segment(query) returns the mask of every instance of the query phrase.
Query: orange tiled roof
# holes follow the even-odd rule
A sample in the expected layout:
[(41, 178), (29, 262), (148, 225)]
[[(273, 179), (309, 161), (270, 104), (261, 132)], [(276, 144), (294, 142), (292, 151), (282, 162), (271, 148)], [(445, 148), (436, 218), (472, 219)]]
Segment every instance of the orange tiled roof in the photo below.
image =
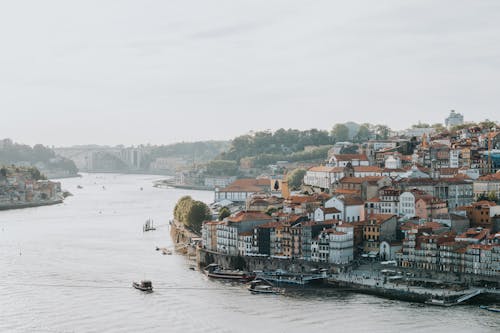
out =
[(219, 192), (259, 192), (270, 186), (270, 179), (237, 179)]
[(228, 217), (228, 221), (233, 222), (239, 222), (255, 220), (272, 220), (272, 217), (264, 213), (257, 211), (241, 211), (232, 216)]

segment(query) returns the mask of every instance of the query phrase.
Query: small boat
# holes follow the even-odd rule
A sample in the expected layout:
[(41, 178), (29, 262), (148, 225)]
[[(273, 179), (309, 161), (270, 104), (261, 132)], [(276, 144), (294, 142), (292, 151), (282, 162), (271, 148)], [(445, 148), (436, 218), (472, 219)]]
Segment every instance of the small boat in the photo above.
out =
[(153, 292), (152, 282), (149, 280), (143, 280), (138, 283), (139, 282), (133, 282), (132, 285), (134, 288), (145, 292)]
[(271, 283), (265, 280), (261, 279), (256, 279), (252, 281), (251, 281), (249, 286), (248, 289), (252, 294), (280, 294), (284, 293), (284, 290), (273, 286)]
[(488, 311), (500, 313), (500, 307), (494, 307), (481, 305), (480, 308)]
[(79, 189), (83, 189), (83, 186), (79, 185), (77, 185), (78, 190)]
[(153, 220), (152, 219), (148, 219), (143, 226), (143, 232), (152, 231), (156, 230), (156, 229), (153, 224)]
[(213, 278), (228, 280), (240, 282), (249, 282), (255, 278), (255, 274), (244, 271), (236, 270), (228, 270), (223, 268), (216, 264), (210, 264), (203, 269), (205, 273), (208, 277)]
[(162, 250), (162, 254), (165, 255), (172, 255), (172, 251), (168, 249), (164, 248)]
[(425, 304), (439, 306), (446, 307), (450, 307), (454, 305), (456, 305), (456, 303), (450, 302), (443, 299), (439, 299), (431, 298), (424, 302)]

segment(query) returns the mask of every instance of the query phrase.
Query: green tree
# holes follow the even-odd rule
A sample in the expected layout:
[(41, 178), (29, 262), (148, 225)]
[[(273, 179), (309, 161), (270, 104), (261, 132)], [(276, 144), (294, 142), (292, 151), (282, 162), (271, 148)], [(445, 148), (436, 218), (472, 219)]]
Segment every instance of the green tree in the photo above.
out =
[(364, 125), (361, 125), (354, 139), (358, 142), (364, 142), (370, 139), (371, 133), (369, 128), (367, 125), (363, 124)]
[(335, 125), (332, 130), (331, 134), (335, 141), (347, 141), (349, 138), (349, 130), (347, 126), (343, 124), (335, 124)]
[(194, 231), (199, 233), (201, 230), (202, 222), (211, 219), (211, 215), (209, 207), (204, 203), (200, 201), (192, 201), (186, 214), (184, 224), (186, 225)]
[(278, 211), (278, 209), (274, 207), (270, 207), (265, 211), (265, 215), (266, 214), (270, 216), (274, 213)]
[(490, 201), (494, 202), (498, 202), (498, 198), (495, 192), (494, 191), (490, 191), (488, 194), (487, 199)]
[(491, 129), (495, 127), (498, 127), (498, 123), (497, 125), (495, 122), (488, 119), (486, 119), (478, 124), (478, 125), (486, 129)]
[(295, 169), (289, 174), (287, 176), (288, 185), (290, 189), (295, 190), (299, 189), (302, 184), (304, 176), (305, 176), (306, 172), (306, 170), (301, 168), (296, 168), (298, 169)]
[(377, 139), (381, 139), (384, 140), (388, 138), (391, 130), (388, 126), (380, 124), (375, 126), (376, 135)]
[(204, 203), (200, 201), (193, 200), (190, 196), (184, 196), (179, 199), (174, 209), (174, 218), (188, 227), (192, 230), (196, 232), (200, 232), (201, 228), (202, 222), (206, 220), (211, 219), (211, 215), (209, 207)]
[(436, 131), (436, 132), (440, 133), (446, 131), (446, 129), (443, 124), (439, 123), (436, 123), (431, 126), (431, 127), (435, 129)]
[(178, 221), (184, 223), (184, 222), (186, 218), (186, 214), (193, 200), (190, 196), (184, 196), (179, 199), (174, 208), (174, 218)]
[(207, 175), (222, 176), (234, 176), (237, 174), (238, 170), (238, 165), (236, 161), (228, 160), (212, 160), (214, 161), (210, 161), (207, 165)]
[(218, 216), (219, 221), (221, 221), (225, 218), (230, 216), (231, 214), (230, 209), (226, 207), (222, 207), (219, 211), (219, 218)]

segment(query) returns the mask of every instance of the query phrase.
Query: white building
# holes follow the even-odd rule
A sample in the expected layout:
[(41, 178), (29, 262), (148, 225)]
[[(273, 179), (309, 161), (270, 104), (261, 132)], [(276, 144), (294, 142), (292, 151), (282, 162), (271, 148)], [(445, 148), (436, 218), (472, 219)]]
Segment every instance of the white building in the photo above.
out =
[(390, 155), (386, 158), (385, 163), (385, 168), (388, 169), (401, 169), (402, 165), (401, 160), (399, 156)]
[[(217, 224), (217, 252), (236, 256), (240, 253), (239, 235), (252, 231), (253, 231), (254, 227), (273, 221), (271, 217), (264, 213), (253, 211), (241, 211), (236, 214), (226, 218), (222, 223)], [(242, 240), (246, 242), (246, 238)], [(251, 248), (251, 241), (250, 246)]]
[(358, 197), (352, 197), (340, 195), (339, 196), (333, 197), (324, 203), (324, 208), (330, 208), (334, 207), (341, 212), (341, 220), (348, 222), (353, 222), (360, 221), (364, 219), (364, 202)]
[[(317, 239), (313, 240), (311, 246), (311, 260), (317, 262), (327, 262), (333, 264), (348, 264), (354, 259), (354, 253), (353, 249), (354, 245), (353, 240), (353, 232), (340, 231), (335, 229), (327, 229), (320, 232)], [(352, 228), (349, 229), (352, 231)]]
[(253, 253), (253, 231), (247, 231), (249, 232), (240, 233), (238, 236), (238, 243), (239, 255), (241, 256), (245, 256), (249, 255)]
[(248, 197), (256, 193), (265, 192), (270, 192), (271, 188), (270, 179), (237, 179), (229, 185), (223, 189), (215, 188), (215, 201), (217, 202), (221, 201), (225, 199), (235, 202), (245, 202)]
[(319, 188), (330, 188), (330, 186), (339, 180), (344, 176), (343, 168), (337, 167), (320, 166), (316, 166), (308, 169), (305, 175), (304, 180), (304, 184), (307, 185)]
[(342, 216), (342, 214), (338, 209), (334, 207), (328, 208), (322, 207), (318, 207), (314, 212), (314, 221), (322, 221), (329, 220), (333, 219), (340, 220)]
[(348, 165), (350, 163), (353, 167), (360, 166), (369, 166), (369, 162), (368, 157), (364, 154), (335, 154), (330, 158), (329, 163), (332, 167), (344, 167)]
[(445, 120), (445, 125), (448, 129), (449, 128), (459, 125), (462, 125), (464, 122), (463, 114), (457, 113), (453, 110), (452, 109), (449, 115)]
[(459, 168), (459, 162), (460, 150), (455, 150), (451, 149), (449, 153), (449, 167), (452, 168)]

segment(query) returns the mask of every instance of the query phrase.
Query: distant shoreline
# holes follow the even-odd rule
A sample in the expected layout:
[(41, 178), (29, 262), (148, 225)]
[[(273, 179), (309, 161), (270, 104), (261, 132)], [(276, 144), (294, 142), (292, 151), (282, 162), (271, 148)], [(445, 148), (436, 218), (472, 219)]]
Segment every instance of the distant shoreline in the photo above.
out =
[(6, 205), (0, 204), (0, 211), (9, 210), (38, 207), (43, 206), (47, 206), (59, 204), (63, 203), (63, 199), (57, 199), (59, 200), (55, 200), (40, 202), (28, 202), (16, 204), (10, 204)]

